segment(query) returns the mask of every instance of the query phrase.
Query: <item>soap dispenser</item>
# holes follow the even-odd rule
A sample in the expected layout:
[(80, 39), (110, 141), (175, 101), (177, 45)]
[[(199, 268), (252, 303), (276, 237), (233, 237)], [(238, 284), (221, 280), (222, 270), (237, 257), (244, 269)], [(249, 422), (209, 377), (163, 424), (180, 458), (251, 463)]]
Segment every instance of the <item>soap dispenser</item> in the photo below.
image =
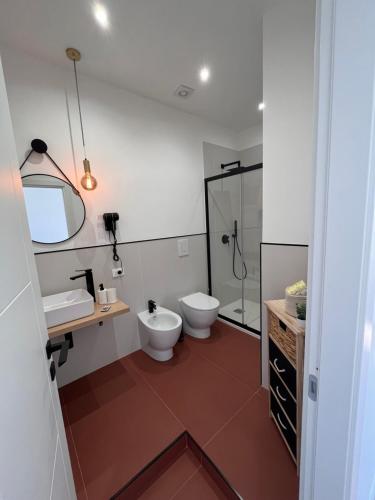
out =
[(107, 304), (107, 292), (102, 283), (99, 285), (98, 294), (98, 301), (100, 305), (105, 304)]

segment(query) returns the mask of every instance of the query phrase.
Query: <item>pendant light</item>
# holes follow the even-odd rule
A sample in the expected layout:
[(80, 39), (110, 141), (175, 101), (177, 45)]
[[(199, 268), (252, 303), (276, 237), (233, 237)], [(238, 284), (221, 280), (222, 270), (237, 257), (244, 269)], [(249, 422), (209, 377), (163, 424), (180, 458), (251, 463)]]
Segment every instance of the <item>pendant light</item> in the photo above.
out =
[(72, 62), (73, 60), (75, 79), (77, 96), (79, 113), (81, 131), (82, 143), (85, 157), (83, 161), (84, 171), (84, 175), (81, 179), (81, 184), (84, 189), (89, 190), (94, 190), (97, 186), (97, 181), (94, 176), (92, 176), (90, 167), (90, 163), (86, 156), (85, 140), (84, 135), (83, 125), (79, 91), (77, 73), (76, 66), (76, 62), (80, 61), (81, 57), (80, 53), (77, 49), (73, 48), (66, 48), (66, 55)]

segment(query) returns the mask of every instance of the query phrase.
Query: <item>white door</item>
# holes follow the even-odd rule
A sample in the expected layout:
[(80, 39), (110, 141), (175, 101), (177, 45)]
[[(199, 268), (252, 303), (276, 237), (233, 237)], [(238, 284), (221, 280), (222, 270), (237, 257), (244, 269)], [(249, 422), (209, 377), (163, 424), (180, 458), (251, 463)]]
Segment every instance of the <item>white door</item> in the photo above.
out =
[(0, 500), (63, 500), (76, 498), (75, 493), (56, 383), (51, 381), (49, 370), (50, 362), (46, 359), (45, 347), (47, 340), (47, 332), (42, 307), (38, 282), (24, 208), (22, 189), (17, 163), (15, 147), (2, 68), (0, 60), (0, 276), (0, 395), (1, 399), (0, 422)]
[[(314, 223), (312, 243), (309, 256), (309, 306), (306, 342), (300, 498), (304, 500), (374, 500), (375, 494), (375, 215), (375, 0), (319, 0), (317, 13), (316, 74), (316, 164)], [(308, 393), (309, 379), (312, 375), (318, 378), (317, 398)]]

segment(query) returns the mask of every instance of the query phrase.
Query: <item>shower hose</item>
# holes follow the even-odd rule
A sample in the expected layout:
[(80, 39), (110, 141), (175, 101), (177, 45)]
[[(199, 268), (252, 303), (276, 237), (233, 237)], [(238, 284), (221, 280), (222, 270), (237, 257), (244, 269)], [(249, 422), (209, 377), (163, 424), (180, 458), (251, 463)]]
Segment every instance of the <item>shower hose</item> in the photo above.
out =
[(247, 275), (247, 269), (246, 264), (242, 259), (242, 267), (243, 269), (242, 274), (242, 278), (238, 276), (237, 276), (235, 268), (236, 253), (236, 249), (238, 252), (240, 257), (242, 258), (242, 254), (238, 243), (237, 231), (234, 231), (236, 232), (232, 235), (233, 239), (233, 265), (232, 263), (233, 270), (233, 274), (236, 279), (242, 281), (240, 280), (246, 279)]

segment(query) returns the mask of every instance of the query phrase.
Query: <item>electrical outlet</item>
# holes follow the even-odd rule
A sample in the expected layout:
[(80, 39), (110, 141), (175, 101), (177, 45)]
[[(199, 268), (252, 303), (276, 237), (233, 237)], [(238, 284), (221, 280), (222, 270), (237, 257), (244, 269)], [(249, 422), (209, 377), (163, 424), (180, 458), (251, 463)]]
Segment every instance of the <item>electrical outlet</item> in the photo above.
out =
[(180, 239), (177, 241), (178, 251), (178, 256), (181, 257), (189, 255), (189, 248), (188, 239)]
[(118, 268), (113, 268), (112, 270), (112, 274), (113, 278), (123, 277), (124, 275), (124, 269), (120, 267)]

